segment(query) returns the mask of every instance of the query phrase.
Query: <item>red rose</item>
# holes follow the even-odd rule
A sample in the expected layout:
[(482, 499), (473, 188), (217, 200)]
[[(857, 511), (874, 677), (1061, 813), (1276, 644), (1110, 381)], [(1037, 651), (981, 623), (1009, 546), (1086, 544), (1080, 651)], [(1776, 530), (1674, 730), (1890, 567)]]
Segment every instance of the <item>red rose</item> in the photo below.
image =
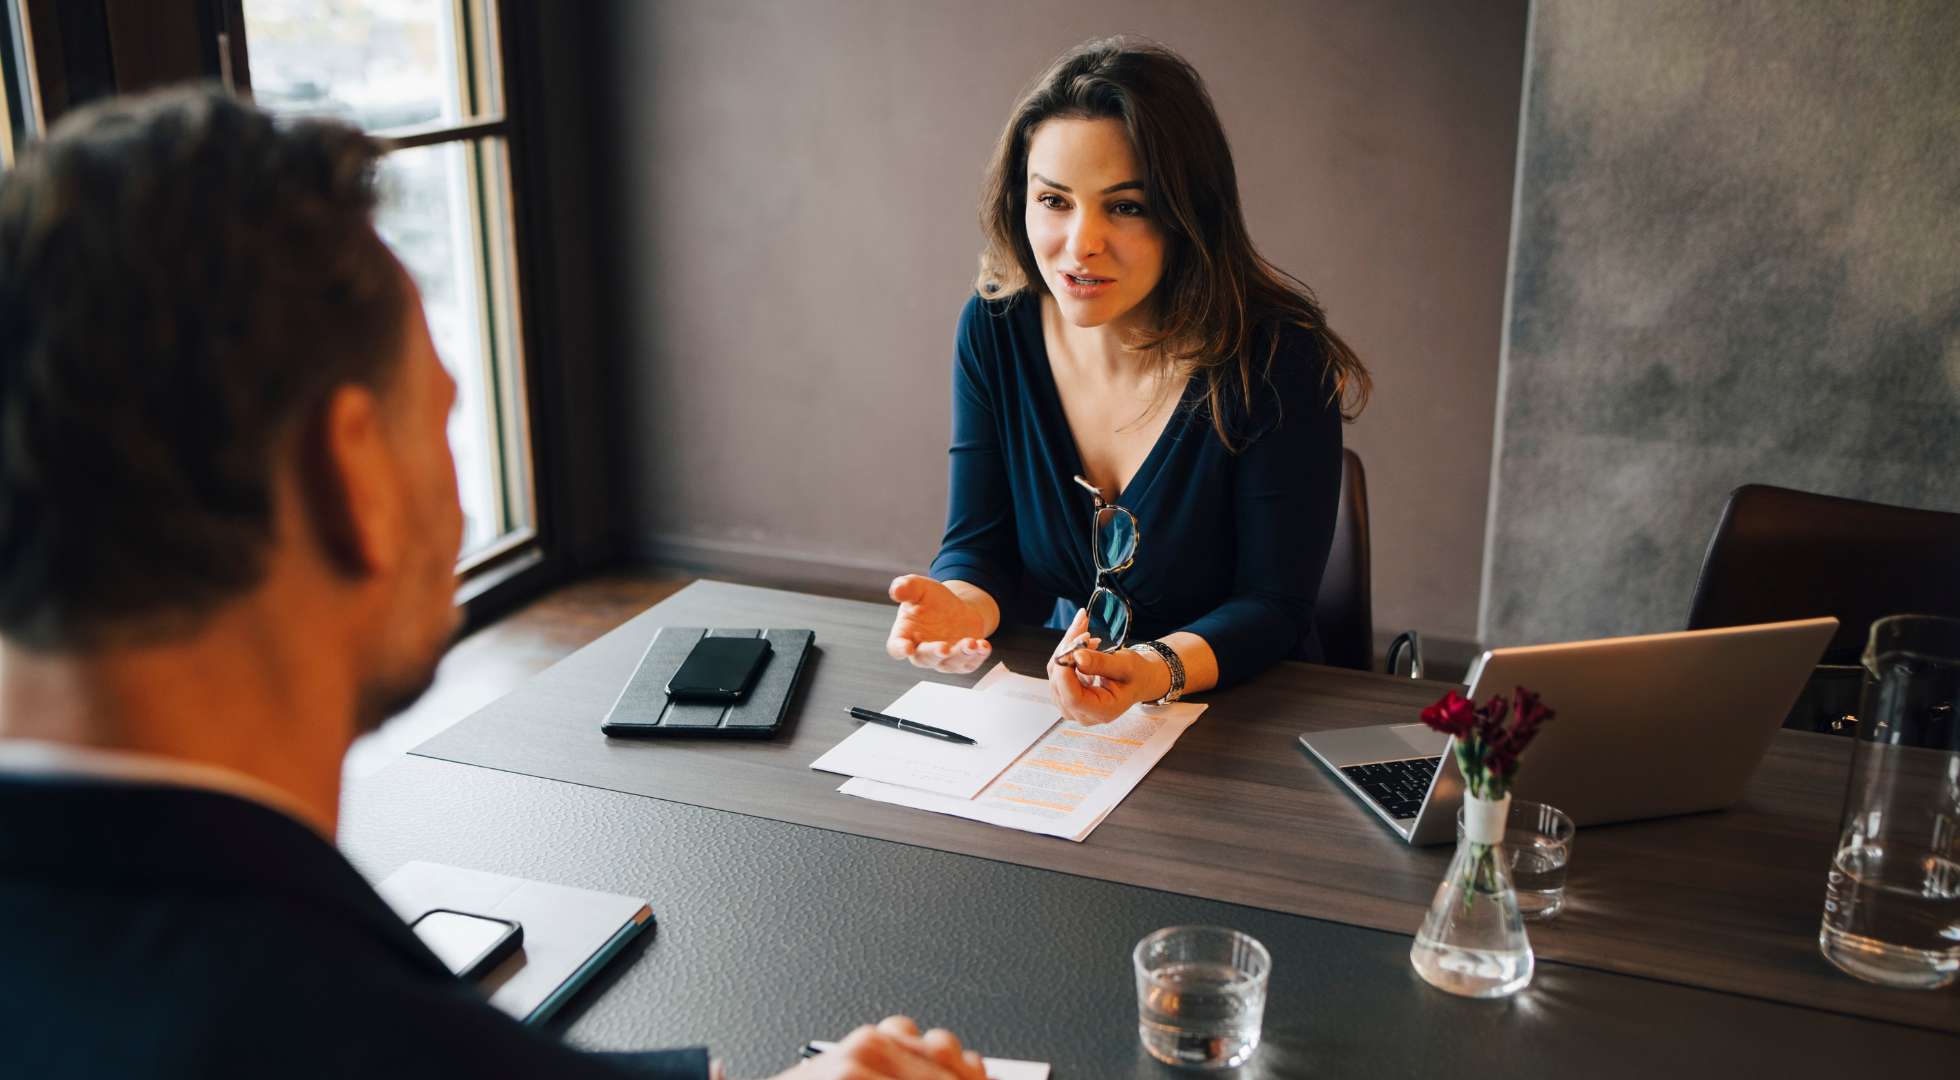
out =
[(1555, 716), (1554, 711), (1544, 706), (1537, 695), (1520, 686), (1516, 688), (1515, 720), (1503, 737), (1502, 742), (1504, 750), (1513, 757), (1521, 753), (1536, 735), (1540, 726)]
[(1435, 703), (1421, 711), (1420, 716), (1424, 723), (1434, 729), (1460, 738), (1469, 734), (1478, 718), (1474, 704), (1452, 689)]
[(1478, 713), (1477, 733), (1487, 746), (1498, 742), (1503, 731), (1505, 719), (1509, 711), (1509, 703), (1502, 695), (1494, 695)]

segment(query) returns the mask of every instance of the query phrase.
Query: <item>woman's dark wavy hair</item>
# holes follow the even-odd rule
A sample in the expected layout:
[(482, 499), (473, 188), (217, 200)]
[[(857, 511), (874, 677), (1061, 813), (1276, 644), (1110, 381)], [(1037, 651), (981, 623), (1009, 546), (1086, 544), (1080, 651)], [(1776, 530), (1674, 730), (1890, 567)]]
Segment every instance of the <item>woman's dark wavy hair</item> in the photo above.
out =
[(1154, 291), (1162, 321), (1155, 330), (1135, 333), (1128, 345), (1137, 350), (1158, 352), (1179, 373), (1205, 379), (1211, 423), (1228, 448), (1235, 442), (1226, 420), (1234, 396), (1249, 412), (1257, 384), (1267, 381), (1278, 349), (1280, 326), (1295, 325), (1312, 334), (1324, 359), (1326, 380), (1345, 420), (1352, 421), (1364, 407), (1373, 383), (1356, 353), (1331, 329), (1309, 287), (1260, 256), (1245, 226), (1230, 147), (1208, 93), (1194, 68), (1166, 45), (1119, 36), (1087, 42), (1058, 58), (1018, 100), (996, 146), (982, 188), (980, 215), (985, 242), (977, 290), (985, 297), (1005, 297), (1043, 280), (1025, 231), (1028, 150), (1035, 129), (1056, 118), (1109, 119), (1122, 123), (1141, 166), (1152, 216), (1166, 235), (1165, 273)]
[(61, 649), (178, 635), (262, 577), (274, 532), (274, 462), (321, 402), (341, 383), (379, 385), (396, 371), (409, 308), (401, 272), (371, 226), (379, 144), (351, 127), (325, 120), (279, 124), (267, 113), (208, 89), (184, 89), (94, 104), (69, 114), (0, 181), (0, 636), (28, 648)]

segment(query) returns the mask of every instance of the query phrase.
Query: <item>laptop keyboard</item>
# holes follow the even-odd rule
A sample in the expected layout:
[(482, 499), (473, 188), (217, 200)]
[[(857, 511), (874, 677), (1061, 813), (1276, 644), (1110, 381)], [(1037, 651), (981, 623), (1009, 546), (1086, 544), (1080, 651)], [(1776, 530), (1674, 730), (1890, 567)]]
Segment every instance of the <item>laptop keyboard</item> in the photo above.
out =
[(1441, 759), (1437, 756), (1342, 767), (1341, 772), (1371, 798), (1382, 806), (1389, 816), (1398, 820), (1409, 820), (1417, 816)]

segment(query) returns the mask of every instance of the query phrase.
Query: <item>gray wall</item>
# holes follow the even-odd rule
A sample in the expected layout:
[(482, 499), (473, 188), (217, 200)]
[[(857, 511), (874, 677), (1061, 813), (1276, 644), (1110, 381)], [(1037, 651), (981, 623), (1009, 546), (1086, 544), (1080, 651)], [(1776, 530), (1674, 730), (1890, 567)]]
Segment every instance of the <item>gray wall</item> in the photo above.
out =
[(1960, 5), (1947, 1), (1826, 4), (1722, 3), (1541, 3), (1534, 10), (1483, 633), (1492, 645), (1678, 628), (1684, 624), (1700, 559), (1728, 490), (1751, 481), (1913, 506), (1960, 510)]
[(600, 221), (615, 222), (603, 309), (616, 312), (612, 458), (626, 547), (657, 558), (778, 578), (881, 585), (894, 573), (927, 565), (943, 524), (952, 331), (976, 264), (975, 195), (984, 161), (1016, 92), (1058, 52), (1093, 35), (1139, 32), (1181, 49), (1206, 76), (1233, 141), (1251, 227), (1267, 255), (1317, 288), (1333, 322), (1374, 369), (1378, 399), (1348, 436), (1371, 470), (1377, 623), (1468, 639), (1477, 614), (1525, 28), (1523, 3), (1124, 3), (668, 0), (597, 7), (601, 98), (595, 136), (620, 167)]

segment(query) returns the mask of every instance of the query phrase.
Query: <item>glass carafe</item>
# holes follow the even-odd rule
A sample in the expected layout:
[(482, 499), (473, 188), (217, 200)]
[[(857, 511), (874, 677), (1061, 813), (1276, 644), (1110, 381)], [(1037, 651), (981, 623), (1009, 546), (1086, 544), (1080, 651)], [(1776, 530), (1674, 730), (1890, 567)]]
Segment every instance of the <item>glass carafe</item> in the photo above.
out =
[(1839, 968), (1862, 979), (1898, 988), (1937, 988), (1953, 983), (1960, 974), (1960, 716), (1960, 620), (1902, 614), (1874, 622), (1862, 661), (1865, 673), (1849, 782), (1833, 861), (1829, 870), (1819, 942), (1823, 955)]

